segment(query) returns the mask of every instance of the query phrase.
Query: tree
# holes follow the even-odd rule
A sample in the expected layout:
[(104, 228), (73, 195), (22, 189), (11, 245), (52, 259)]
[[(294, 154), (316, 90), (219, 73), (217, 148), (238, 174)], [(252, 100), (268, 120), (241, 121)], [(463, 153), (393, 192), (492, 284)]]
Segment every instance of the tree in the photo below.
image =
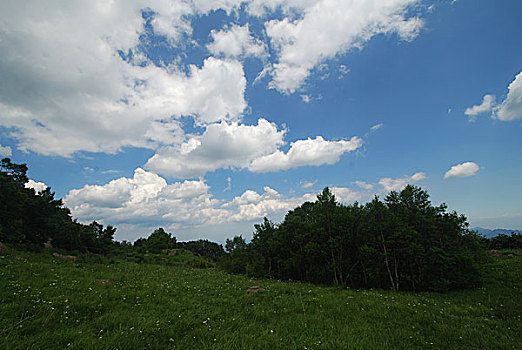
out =
[(177, 242), (176, 237), (173, 237), (171, 233), (168, 233), (161, 227), (152, 232), (146, 240), (142, 238), (135, 241), (134, 245), (141, 253), (147, 252), (157, 254), (161, 253), (162, 250), (175, 248)]
[(229, 253), (227, 257), (223, 260), (221, 264), (224, 269), (232, 273), (240, 274), (241, 273), (246, 273), (246, 267), (248, 263), (247, 244), (244, 238), (240, 235), (241, 236), (236, 236), (231, 239), (226, 239), (225, 249)]
[(3, 158), (0, 162), (0, 170), (5, 174), (10, 177), (16, 182), (24, 187), (24, 184), (28, 182), (27, 172), (28, 168), (26, 164), (17, 164), (13, 163), (9, 158)]
[(255, 224), (253, 238), (251, 243), (252, 249), (252, 255), (251, 253), (248, 269), (253, 274), (261, 276), (265, 275), (270, 277), (272, 274), (272, 270), (274, 263), (274, 257), (272, 251), (276, 248), (276, 243), (273, 239), (274, 232), (276, 231), (276, 226), (265, 217), (263, 224)]
[(211, 259), (216, 260), (221, 257), (225, 254), (225, 252), (220, 244), (206, 240), (201, 239), (196, 241), (180, 242), (177, 243), (177, 246), (187, 250), (189, 250), (197, 254)]
[(9, 158), (3, 158), (0, 163), (0, 240), (20, 245), (36, 250), (41, 249), (44, 243), (50, 240), (55, 247), (71, 250), (102, 252), (108, 252), (113, 244), (113, 237), (116, 229), (110, 226), (104, 230), (102, 225), (94, 224), (87, 226), (81, 224), (72, 219), (70, 210), (65, 207), (61, 199), (55, 199), (55, 194), (49, 187), (37, 193), (32, 188), (24, 188), (28, 180), (26, 164), (13, 164)]
[(315, 202), (308, 202), (288, 212), (281, 225), (275, 225), (265, 218), (263, 223), (254, 226), (255, 230), (252, 240), (248, 245), (240, 235), (226, 242), (229, 255), (228, 265), (236, 272), (246, 272), (253, 275), (331, 284), (361, 288), (388, 288), (394, 290), (443, 290), (474, 287), (481, 282), (478, 267), (482, 257), (477, 237), (469, 232), (466, 218), (454, 212), (448, 213), (446, 205), (432, 206), (428, 193), (419, 187), (408, 185), (401, 192), (391, 191), (382, 202), (377, 196), (363, 207), (358, 204), (344, 205), (337, 203), (333, 194), (327, 187), (318, 196)]

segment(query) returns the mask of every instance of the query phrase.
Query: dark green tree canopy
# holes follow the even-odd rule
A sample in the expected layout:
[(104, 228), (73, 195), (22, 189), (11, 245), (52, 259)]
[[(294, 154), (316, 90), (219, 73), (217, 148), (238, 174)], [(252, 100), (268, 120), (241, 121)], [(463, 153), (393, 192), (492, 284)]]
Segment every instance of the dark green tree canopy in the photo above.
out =
[(477, 265), (482, 256), (476, 237), (468, 231), (466, 217), (455, 212), (447, 213), (445, 205), (432, 206), (427, 192), (416, 186), (408, 185), (401, 192), (391, 191), (382, 202), (377, 196), (364, 206), (358, 204), (344, 205), (337, 202), (335, 197), (327, 187), (317, 197), (317, 201), (305, 203), (288, 213), (281, 225), (275, 225), (265, 218), (263, 223), (256, 225), (252, 241), (248, 244), (239, 235), (226, 242), (231, 261), (227, 264), (236, 272), (247, 272), (253, 275), (340, 285), (358, 288), (389, 288), (395, 290), (443, 290), (472, 287), (480, 283)]
[(168, 233), (161, 227), (151, 233), (148, 238), (144, 239), (142, 238), (135, 241), (134, 246), (141, 252), (146, 252), (158, 254), (163, 250), (175, 248), (177, 242), (176, 237), (173, 237), (171, 233)]
[(54, 199), (55, 195), (49, 187), (37, 193), (32, 188), (24, 188), (28, 180), (27, 173), (28, 167), (24, 164), (15, 164), (8, 158), (3, 158), (0, 164), (0, 241), (21, 245), (37, 250), (42, 248), (43, 244), (50, 241), (55, 247), (86, 252), (106, 253), (110, 251), (114, 245), (113, 237), (116, 229), (110, 226), (104, 229), (102, 225), (95, 222), (89, 225), (84, 225), (72, 220), (69, 209), (64, 206), (61, 199)]

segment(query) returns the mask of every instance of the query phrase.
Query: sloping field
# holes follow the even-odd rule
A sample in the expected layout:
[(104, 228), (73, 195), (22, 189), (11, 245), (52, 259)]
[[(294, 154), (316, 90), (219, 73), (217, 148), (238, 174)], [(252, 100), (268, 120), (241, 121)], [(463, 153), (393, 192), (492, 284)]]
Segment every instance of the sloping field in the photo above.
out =
[[(105, 260), (101, 263), (56, 260), (48, 253), (35, 254), (11, 250), (0, 256), (0, 349), (147, 349), (163, 348), (176, 349), (452, 349), (520, 349), (522, 342), (522, 255), (493, 257), (487, 265), (485, 285), (481, 289), (444, 294), (426, 293), (399, 293), (377, 290), (344, 290), (301, 283), (256, 280), (227, 274), (217, 270), (189, 268), (181, 265), (171, 266)], [(255, 285), (268, 289), (254, 294), (246, 293), (246, 289)]]

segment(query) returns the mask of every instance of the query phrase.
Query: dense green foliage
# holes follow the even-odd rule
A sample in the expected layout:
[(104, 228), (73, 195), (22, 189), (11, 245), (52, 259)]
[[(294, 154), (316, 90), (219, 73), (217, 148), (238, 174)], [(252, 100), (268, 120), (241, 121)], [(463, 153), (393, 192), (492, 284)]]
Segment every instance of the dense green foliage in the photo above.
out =
[(247, 245), (240, 236), (227, 241), (227, 248), (231, 258), (222, 265), (229, 271), (239, 273), (246, 272), (257, 277), (272, 277), (285, 280), (295, 280), (326, 284), (334, 284), (356, 288), (377, 288), (399, 290), (430, 290), (439, 291), (475, 287), (481, 283), (478, 264), (484, 256), (476, 236), (467, 230), (466, 218), (454, 212), (448, 213), (444, 204), (437, 207), (430, 204), (428, 193), (417, 187), (409, 185), (400, 192), (392, 192), (382, 201), (377, 198), (363, 206), (358, 204), (342, 205), (335, 201), (335, 197), (327, 188), (319, 195), (314, 203), (308, 202), (289, 212), (278, 227), (265, 218), (264, 223), (256, 226), (252, 241)]
[[(519, 349), (522, 342), (522, 255), (493, 257), (484, 265), (484, 284), (482, 288), (442, 294), (343, 289), (302, 283), (252, 279), (244, 275), (232, 275), (213, 269), (192, 269), (180, 264), (140, 264), (104, 258), (97, 262), (56, 260), (47, 252), (35, 254), (14, 250), (8, 245), (8, 251), (0, 257), (0, 349), (293, 349)], [(254, 285), (262, 286), (270, 291), (251, 295), (245, 289)], [(103, 285), (95, 280), (110, 279), (116, 283)], [(178, 255), (167, 259), (182, 258)]]
[(62, 200), (56, 200), (50, 188), (36, 193), (34, 189), (24, 187), (28, 181), (26, 164), (13, 164), (9, 158), (4, 158), (0, 164), (0, 242), (10, 243), (37, 251), (42, 249), (45, 243), (49, 243), (55, 248), (74, 253), (83, 253), (87, 252), (105, 255), (109, 254), (130, 258), (135, 261), (144, 261), (144, 255), (148, 253), (157, 254), (178, 248), (188, 250), (200, 256), (210, 258), (215, 261), (225, 254), (221, 245), (207, 240), (201, 240), (186, 242), (177, 242), (176, 238), (161, 227), (155, 230), (146, 238), (141, 238), (132, 243), (124, 241), (120, 242), (114, 241), (115, 228), (110, 225), (106, 227), (94, 221), (88, 225), (81, 224), (72, 219), (70, 210), (64, 206)]
[[(340, 205), (327, 187), (314, 202), (308, 202), (289, 212), (279, 226), (266, 219), (262, 224), (256, 225), (252, 241), (248, 243), (240, 236), (226, 241), (227, 255), (220, 244), (203, 240), (177, 243), (176, 237), (161, 228), (156, 229), (146, 238), (141, 238), (133, 243), (113, 241), (116, 228), (109, 226), (105, 227), (95, 221), (86, 226), (71, 219), (70, 212), (49, 188), (37, 193), (24, 185), (28, 181), (26, 165), (13, 163), (6, 157), (0, 164), (0, 241), (24, 246), (34, 250), (42, 249), (44, 243), (49, 242), (56, 248), (75, 253), (87, 253), (119, 255), (136, 262), (144, 262), (146, 254), (166, 254), (176, 249), (184, 249), (219, 262), (229, 272), (246, 273), (253, 276), (305, 281), (323, 284), (333, 284), (355, 288), (375, 288), (399, 290), (431, 290), (440, 291), (480, 286), (478, 264), (483, 255), (475, 235), (468, 231), (465, 217), (454, 212), (448, 214), (445, 205), (431, 206), (428, 194), (418, 187), (408, 186), (400, 192), (391, 192), (383, 201), (377, 198), (366, 204)], [(490, 249), (519, 247), (520, 235), (509, 237), (498, 237), (482, 245)]]
[(202, 239), (193, 241), (181, 242), (177, 242), (177, 239), (171, 233), (167, 233), (164, 229), (160, 227), (153, 232), (146, 238), (141, 238), (135, 241), (133, 247), (135, 252), (143, 254), (144, 253), (152, 253), (157, 254), (163, 252), (173, 251), (175, 249), (183, 249), (203, 257), (209, 258), (215, 261), (224, 256), (225, 252), (222, 246), (217, 243)]
[(159, 253), (163, 250), (171, 249), (176, 247), (176, 237), (173, 237), (171, 233), (165, 232), (163, 228), (160, 227), (153, 232), (146, 238), (140, 238), (134, 242), (134, 248), (136, 248), (138, 252), (144, 253), (145, 252), (155, 253)]
[(178, 242), (177, 247), (187, 250), (204, 257), (209, 258), (215, 261), (219, 260), (219, 259), (224, 257), (225, 253), (224, 248), (220, 244), (206, 240), (201, 239), (199, 240), (183, 242)]
[(54, 199), (54, 194), (49, 187), (37, 193), (33, 189), (24, 187), (28, 180), (27, 175), (27, 166), (23, 164), (13, 164), (9, 158), (3, 158), (0, 164), (0, 241), (24, 246), (32, 250), (40, 250), (45, 242), (50, 242), (56, 247), (71, 251), (91, 252), (104, 254), (110, 251), (115, 245), (113, 238), (116, 229), (110, 226), (106, 228), (95, 222), (88, 225), (82, 225), (72, 220), (69, 209), (64, 206), (62, 201)]
[(498, 235), (489, 239), (483, 238), (481, 243), (485, 249), (499, 250), (500, 249), (522, 249), (522, 234), (514, 232), (512, 232), (511, 235), (501, 234)]

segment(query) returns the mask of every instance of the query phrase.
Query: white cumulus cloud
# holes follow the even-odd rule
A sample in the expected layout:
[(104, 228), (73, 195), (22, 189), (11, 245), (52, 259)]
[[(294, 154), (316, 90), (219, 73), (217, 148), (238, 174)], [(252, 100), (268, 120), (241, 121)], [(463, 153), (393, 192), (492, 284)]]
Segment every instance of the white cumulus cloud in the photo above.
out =
[(260, 194), (252, 190), (247, 190), (241, 195), (228, 202), (224, 202), (214, 198), (209, 187), (204, 180), (189, 180), (168, 184), (166, 180), (156, 174), (137, 168), (132, 178), (122, 177), (111, 181), (104, 185), (87, 185), (82, 188), (71, 190), (65, 198), (64, 202), (71, 210), (74, 217), (85, 223), (96, 220), (106, 224), (112, 224), (134, 232), (141, 230), (144, 233), (161, 226), (171, 229), (193, 229), (207, 225), (216, 225), (233, 222), (248, 222), (275, 215), (281, 216), (285, 213), (306, 201), (312, 201), (316, 200), (316, 194), (308, 193), (294, 197), (285, 197), (274, 189), (268, 186), (264, 186), (264, 192)]
[(469, 116), (475, 116), (486, 112), (490, 112), (495, 105), (496, 100), (495, 96), (490, 94), (485, 94), (487, 95), (484, 95), (482, 103), (479, 105), (475, 105), (466, 109), (465, 114)]
[(339, 161), (340, 156), (345, 153), (353, 151), (361, 147), (363, 142), (361, 138), (354, 136), (348, 141), (344, 140), (336, 141), (329, 141), (318, 135), (315, 139), (299, 140), (291, 143), (291, 146), (287, 153), (278, 150), (273, 153), (254, 159), (247, 169), (253, 172), (266, 172), (284, 170), (302, 166), (319, 166), (325, 164), (333, 164)]
[(286, 130), (279, 131), (276, 125), (260, 118), (257, 125), (248, 125), (224, 122), (207, 126), (206, 130), (202, 135), (192, 137), (180, 145), (165, 147), (161, 149), (147, 161), (146, 168), (165, 175), (183, 178), (202, 176), (207, 172), (222, 168), (245, 168), (255, 158), (274, 152), (280, 146), (284, 144), (283, 138)]
[(423, 21), (416, 17), (407, 17), (406, 13), (409, 6), (419, 2), (415, 0), (398, 0), (380, 1), (350, 0), (342, 1), (321, 0), (317, 1), (293, 1), (285, 2), (275, 1), (274, 7), (282, 4), (295, 5), (294, 10), (300, 14), (297, 19), (293, 20), (288, 17), (266, 21), (266, 31), (271, 41), (271, 45), (277, 51), (278, 61), (273, 66), (271, 86), (284, 93), (292, 93), (299, 89), (313, 68), (325, 60), (354, 48), (360, 48), (366, 42), (376, 35), (384, 33), (396, 33), (402, 40), (411, 40), (415, 38), (423, 25)]
[(444, 179), (446, 179), (454, 177), (465, 177), (474, 176), (479, 169), (479, 167), (476, 163), (472, 162), (465, 162), (451, 167), (444, 175)]
[[(12, 129), (10, 136), (18, 140), (18, 148), (48, 155), (69, 156), (75, 152), (82, 151), (115, 153), (125, 146), (155, 148), (161, 144), (178, 142), (183, 133), (177, 120), (181, 116), (193, 116), (197, 124), (202, 125), (222, 120), (239, 120), (246, 105), (244, 94), (246, 83), (241, 62), (208, 57), (201, 67), (191, 66), (179, 68), (175, 66), (159, 67), (149, 62), (137, 48), (144, 29), (142, 11), (146, 5), (139, 1), (116, 1), (69, 2), (66, 7), (60, 2), (0, 2), (0, 9), (0, 105), (0, 125)], [(167, 35), (174, 43), (184, 32), (190, 32), (190, 25), (185, 16), (195, 11), (188, 2), (149, 1), (145, 8), (155, 13), (152, 25), (161, 35)], [(117, 52), (134, 53), (131, 60), (122, 59)]]
[(307, 201), (315, 201), (317, 195), (309, 193), (296, 197), (285, 197), (275, 190), (265, 185), (264, 193), (260, 194), (252, 190), (247, 190), (240, 196), (236, 197), (231, 201), (223, 205), (223, 208), (231, 208), (233, 211), (227, 220), (238, 222), (245, 221), (250, 221), (277, 214), (281, 215)]
[(515, 120), (522, 119), (522, 72), (520, 72), (510, 84), (508, 87), (508, 94), (505, 100), (499, 105), (494, 109), (494, 116), (499, 119), (503, 121), (511, 121)]
[(267, 55), (267, 46), (261, 41), (256, 39), (251, 35), (248, 24), (244, 26), (235, 25), (220, 31), (212, 30), (211, 35), (213, 42), (207, 45), (208, 50), (215, 55), (223, 55), (227, 57), (237, 58), (250, 56), (262, 58)]
[(204, 180), (176, 182), (172, 184), (167, 184), (166, 180), (156, 174), (137, 168), (132, 178), (121, 177), (103, 185), (87, 185), (80, 189), (71, 190), (65, 198), (65, 204), (71, 209), (73, 216), (85, 223), (95, 219), (112, 224), (128, 224), (149, 227), (162, 225), (179, 226), (196, 226), (219, 218), (223, 210), (214, 208), (219, 203), (209, 192), (209, 187)]
[(382, 187), (385, 192), (394, 191), (400, 191), (408, 184), (417, 182), (427, 178), (424, 172), (417, 172), (411, 176), (407, 176), (399, 178), (394, 178), (396, 179), (385, 177), (387, 178), (381, 178), (378, 182)]
[(356, 201), (360, 201), (369, 198), (369, 195), (346, 187), (339, 187), (335, 186), (331, 188), (330, 188), (332, 192), (335, 196), (337, 200), (338, 201), (342, 203), (351, 203)]
[(361, 138), (354, 136), (349, 140), (329, 141), (319, 136), (314, 139), (300, 140), (291, 143), (290, 148), (286, 154), (278, 148), (285, 144), (284, 138), (286, 130), (278, 130), (277, 125), (261, 118), (256, 125), (247, 125), (234, 122), (230, 123), (224, 122), (208, 125), (202, 135), (193, 136), (184, 142), (178, 145), (167, 146), (159, 149), (156, 154), (149, 159), (145, 166), (148, 169), (160, 174), (180, 178), (194, 178), (218, 169), (247, 169), (252, 172), (267, 172), (283, 170), (304, 166), (317, 166), (336, 163), (343, 154), (360, 148), (363, 142)]
[[(188, 238), (193, 238), (195, 230), (226, 224), (235, 223), (247, 224), (266, 217), (283, 219), (285, 213), (308, 201), (313, 202), (317, 199), (317, 192), (306, 192), (301, 195), (285, 195), (270, 186), (264, 186), (262, 193), (249, 189), (227, 202), (214, 198), (210, 187), (203, 179), (181, 181), (169, 183), (162, 177), (154, 173), (138, 168), (132, 177), (121, 177), (102, 185), (86, 185), (82, 188), (71, 190), (64, 199), (66, 206), (71, 209), (72, 215), (81, 222), (87, 223), (94, 220), (107, 224), (115, 225), (120, 228), (119, 233), (121, 239), (135, 238), (137, 234), (145, 234), (160, 226), (171, 230), (192, 232)], [(346, 203), (370, 200), (372, 193), (367, 191), (358, 191), (342, 186), (332, 186), (331, 190), (339, 202)], [(388, 190), (400, 190), (405, 184), (419, 181), (425, 178), (424, 173), (417, 173), (411, 176), (398, 179), (381, 179), (380, 184)], [(223, 232), (219, 239), (229, 237), (231, 232)]]
[(479, 105), (475, 105), (466, 109), (465, 114), (472, 117), (488, 112), (491, 112), (491, 116), (502, 121), (512, 121), (522, 119), (522, 73), (521, 71), (508, 86), (508, 93), (505, 99), (499, 104), (496, 103), (496, 96), (489, 94), (484, 95), (482, 103)]
[(29, 188), (33, 189), (36, 193), (40, 192), (44, 190), (48, 187), (45, 183), (41, 182), (37, 182), (31, 179), (29, 179), (27, 183), (24, 184), (25, 188)]

